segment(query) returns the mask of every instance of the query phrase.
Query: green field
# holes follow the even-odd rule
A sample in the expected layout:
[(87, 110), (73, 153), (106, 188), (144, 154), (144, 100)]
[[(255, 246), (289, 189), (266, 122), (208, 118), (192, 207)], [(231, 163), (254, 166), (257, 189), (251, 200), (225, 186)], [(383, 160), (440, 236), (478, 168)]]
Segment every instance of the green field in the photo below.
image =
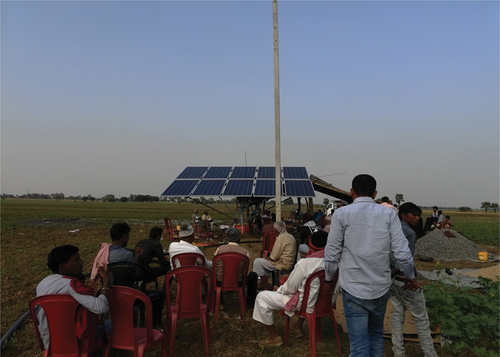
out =
[[(92, 262), (101, 242), (109, 241), (109, 228), (114, 222), (127, 221), (132, 227), (129, 246), (133, 247), (137, 241), (146, 237), (153, 225), (163, 226), (162, 218), (169, 217), (177, 225), (191, 222), (192, 209), (205, 210), (204, 206), (192, 203), (181, 203), (89, 202), (65, 200), (45, 200), (5, 199), (1, 202), (1, 330), (2, 336), (27, 311), (28, 303), (35, 295), (35, 289), (38, 282), (50, 273), (46, 265), (46, 255), (53, 247), (64, 244), (78, 245), (85, 263), (84, 271), (90, 271)], [(260, 354), (267, 356), (303, 356), (308, 354), (307, 340), (291, 340), (289, 349), (262, 349), (254, 343), (265, 336), (265, 327), (253, 322), (249, 311), (243, 320), (233, 319), (239, 308), (234, 300), (224, 311), (223, 317), (217, 323), (211, 318), (211, 356), (254, 356)], [(444, 212), (451, 215), (456, 230), (477, 243), (498, 247), (499, 222), (498, 214), (475, 212), (468, 213), (456, 212)], [(2, 355), (8, 357), (22, 357), (43, 356), (37, 347), (31, 321), (27, 319), (2, 351)], [(193, 339), (192, 335), (201, 336), (201, 328), (196, 320), (179, 324), (180, 336), (176, 345), (176, 355), (195, 356), (200, 354), (203, 349), (199, 338)], [(326, 340), (317, 345), (319, 356), (335, 355), (336, 346), (332, 334), (332, 324), (323, 319)], [(211, 216), (222, 224), (232, 224), (232, 219), (209, 209)], [(260, 243), (251, 243), (244, 246), (250, 251), (252, 261), (258, 254)], [(410, 345), (407, 356), (422, 356), (419, 345)], [(349, 346), (346, 333), (340, 335), (344, 356)], [(277, 331), (284, 332), (284, 319), (276, 316)], [(213, 206), (233, 217), (234, 213), (221, 204)], [(209, 247), (204, 250), (209, 260), (213, 255), (215, 248)], [(283, 206), (283, 216), (287, 216), (294, 206)], [(147, 352), (146, 356), (160, 356), (159, 349)], [(391, 357), (390, 340), (386, 344), (386, 355)], [(438, 356), (452, 356), (440, 348)], [(259, 239), (258, 235), (243, 237), (247, 240)], [(164, 248), (168, 247), (169, 242), (163, 241)], [(217, 240), (221, 231), (215, 230)], [(429, 216), (429, 212), (424, 212), (423, 217)], [(79, 233), (70, 233), (77, 228)]]

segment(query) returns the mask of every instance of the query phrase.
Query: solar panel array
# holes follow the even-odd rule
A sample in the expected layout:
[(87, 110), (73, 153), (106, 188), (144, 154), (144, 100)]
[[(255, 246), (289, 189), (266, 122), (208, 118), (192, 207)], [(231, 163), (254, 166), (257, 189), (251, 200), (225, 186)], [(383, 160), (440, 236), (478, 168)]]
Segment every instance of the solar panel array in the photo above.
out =
[[(276, 195), (275, 172), (275, 167), (234, 167), (186, 167), (177, 178), (162, 194), (162, 196), (192, 196), (226, 196), (249, 197), (273, 197)], [(287, 197), (315, 197), (314, 190), (305, 167), (283, 167), (280, 174), (281, 178), (282, 196)]]

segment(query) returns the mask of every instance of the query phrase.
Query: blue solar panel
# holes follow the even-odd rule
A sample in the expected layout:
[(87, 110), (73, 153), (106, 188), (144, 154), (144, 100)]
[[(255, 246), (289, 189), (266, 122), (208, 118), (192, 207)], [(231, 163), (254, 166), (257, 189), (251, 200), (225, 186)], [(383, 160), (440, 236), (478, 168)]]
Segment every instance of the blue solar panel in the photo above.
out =
[(202, 196), (206, 195), (213, 196), (217, 196), (221, 194), (223, 186), (224, 186), (225, 180), (202, 180), (196, 189), (193, 193), (193, 196)]
[(197, 179), (201, 178), (207, 169), (209, 167), (188, 167), (176, 178), (180, 179), (182, 178), (187, 179), (191, 178), (193, 179)]
[(297, 196), (304, 197), (315, 197), (314, 190), (310, 181), (308, 180), (286, 180), (285, 183), (285, 188), (286, 196), (290, 196), (297, 197)]
[(224, 195), (237, 196), (251, 196), (252, 194), (253, 184), (254, 180), (250, 180), (229, 180), (227, 185), (224, 191)]
[(228, 177), (232, 167), (210, 167), (210, 168), (204, 177), (205, 178), (226, 178)]
[(254, 196), (258, 196), (271, 197), (275, 196), (276, 189), (276, 185), (275, 180), (257, 180), (256, 183), (254, 194)]
[(284, 167), (283, 170), (284, 178), (287, 179), (309, 179), (305, 167)]
[(274, 179), (275, 177), (275, 167), (259, 167), (258, 178), (260, 179), (265, 178)]
[(192, 190), (198, 182), (200, 180), (176, 180), (163, 192), (162, 196), (189, 196)]
[(234, 167), (233, 171), (231, 175), (231, 178), (249, 178), (253, 179), (255, 176), (256, 171), (256, 167)]
[[(263, 197), (274, 197), (276, 193), (275, 174), (275, 167), (271, 166), (251, 167), (236, 166), (236, 167), (223, 166), (221, 167), (189, 167), (185, 168), (175, 181), (163, 192), (162, 196), (219, 196), (217, 195), (248, 197), (254, 196)], [(281, 195), (291, 197), (315, 197), (314, 190), (310, 181), (305, 167), (282, 167), (285, 186)]]

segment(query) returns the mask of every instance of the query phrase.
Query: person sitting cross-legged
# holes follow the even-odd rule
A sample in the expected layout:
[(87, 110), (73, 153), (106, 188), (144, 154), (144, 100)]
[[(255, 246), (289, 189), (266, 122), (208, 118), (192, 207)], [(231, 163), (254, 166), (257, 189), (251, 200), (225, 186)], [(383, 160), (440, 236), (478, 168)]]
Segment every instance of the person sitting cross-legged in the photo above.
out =
[[(316, 271), (323, 269), (324, 265), (324, 252), (323, 248), (326, 246), (328, 234), (322, 231), (318, 231), (311, 236), (311, 249), (314, 253), (299, 261), (285, 283), (274, 291), (262, 291), (257, 296), (253, 312), (253, 319), (266, 325), (267, 331), (269, 335), (268, 338), (259, 342), (260, 347), (269, 346), (281, 346), (283, 342), (274, 325), (273, 316), (273, 310), (285, 310), (286, 315), (293, 316), (296, 310), (301, 307), (304, 290), (304, 285), (308, 277)], [(319, 292), (319, 283), (316, 278), (311, 284), (311, 288), (309, 298), (307, 304), (307, 312), (312, 314)], [(302, 327), (305, 319), (300, 316), (293, 328), (294, 335), (298, 338), (303, 336)]]
[(288, 270), (292, 269), (295, 258), (296, 250), (296, 242), (294, 237), (286, 231), (286, 224), (282, 221), (273, 223), (276, 236), (276, 240), (272, 250), (270, 256), (265, 258), (255, 258), (253, 265), (253, 270), (259, 277), (262, 282), (262, 287), (268, 290), (271, 288), (267, 277), (275, 270)]

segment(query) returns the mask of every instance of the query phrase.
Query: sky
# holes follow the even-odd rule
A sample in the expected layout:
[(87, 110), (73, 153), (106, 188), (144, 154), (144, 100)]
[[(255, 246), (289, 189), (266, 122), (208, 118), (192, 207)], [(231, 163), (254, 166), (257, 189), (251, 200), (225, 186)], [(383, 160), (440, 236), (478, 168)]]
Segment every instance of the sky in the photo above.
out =
[[(1, 192), (9, 194), (36, 193), (127, 197), (131, 194), (160, 195), (187, 166), (275, 166), (274, 62), (272, 0), (256, 1), (1, 1)], [(307, 171), (344, 190), (350, 190), (352, 177), (365, 172), (377, 178), (379, 197), (403, 194), (405, 200), (423, 206), (468, 207), (479, 208), (482, 201), (499, 202), (499, 1), (291, 1), (278, 1), (281, 166), (305, 166)], [(318, 193), (314, 203), (322, 203), (325, 196)]]

